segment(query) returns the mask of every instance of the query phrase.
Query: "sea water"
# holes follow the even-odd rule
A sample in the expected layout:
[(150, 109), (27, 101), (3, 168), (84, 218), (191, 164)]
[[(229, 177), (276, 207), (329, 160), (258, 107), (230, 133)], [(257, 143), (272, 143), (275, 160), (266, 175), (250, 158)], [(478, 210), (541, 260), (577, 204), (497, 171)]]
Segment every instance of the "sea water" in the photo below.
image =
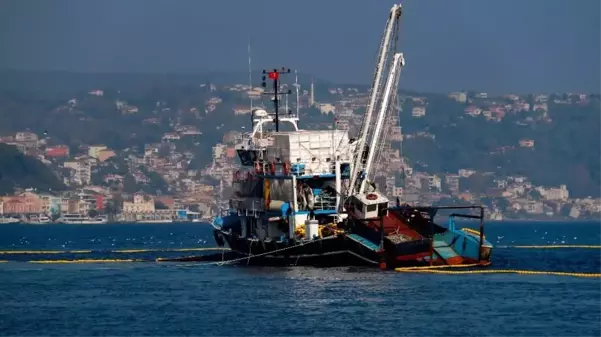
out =
[[(95, 252), (66, 255), (46, 254), (0, 255), (0, 278), (0, 335), (58, 335), (63, 336), (120, 335), (140, 335), (273, 336), (277, 335), (466, 336), (600, 336), (601, 296), (600, 280), (562, 276), (499, 274), (444, 275), (395, 273), (363, 268), (273, 268), (203, 265), (195, 263), (169, 263), (35, 264), (24, 262), (32, 260), (109, 258), (118, 259), (150, 259), (197, 254), (197, 252), (164, 252), (155, 250), (214, 246), (210, 225), (202, 224), (114, 224), (101, 225), (0, 225), (0, 250), (91, 250)], [(600, 272), (600, 249), (523, 249), (502, 247), (519, 245), (600, 244), (600, 223), (591, 222), (491, 222), (486, 225), (486, 237), (494, 246), (491, 268), (581, 272)], [(136, 253), (110, 253), (119, 249), (146, 249), (151, 251)]]

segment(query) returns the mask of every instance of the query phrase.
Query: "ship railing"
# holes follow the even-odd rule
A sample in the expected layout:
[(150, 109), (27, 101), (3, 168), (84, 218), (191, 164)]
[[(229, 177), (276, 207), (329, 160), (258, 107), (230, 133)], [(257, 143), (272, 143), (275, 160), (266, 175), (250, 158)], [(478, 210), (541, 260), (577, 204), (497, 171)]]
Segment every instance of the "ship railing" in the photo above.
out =
[(335, 209), (336, 207), (336, 197), (334, 196), (330, 196), (318, 195), (316, 198), (315, 203), (315, 207), (313, 207), (317, 210), (328, 210)]
[[(299, 176), (329, 174), (333, 174), (335, 171), (335, 165), (330, 163), (323, 163), (316, 166), (310, 160), (298, 162), (283, 161), (278, 158), (272, 158), (268, 159), (254, 161), (254, 168), (250, 170), (239, 170), (233, 172), (233, 182), (243, 182), (256, 179), (255, 175), (284, 176), (282, 177)], [(348, 162), (344, 161), (341, 164), (340, 171), (341, 175), (350, 175), (350, 167)]]
[(262, 198), (248, 198), (244, 199), (231, 199), (231, 208), (241, 214), (249, 215), (253, 215), (253, 216), (258, 214), (263, 210), (264, 206), (264, 202)]

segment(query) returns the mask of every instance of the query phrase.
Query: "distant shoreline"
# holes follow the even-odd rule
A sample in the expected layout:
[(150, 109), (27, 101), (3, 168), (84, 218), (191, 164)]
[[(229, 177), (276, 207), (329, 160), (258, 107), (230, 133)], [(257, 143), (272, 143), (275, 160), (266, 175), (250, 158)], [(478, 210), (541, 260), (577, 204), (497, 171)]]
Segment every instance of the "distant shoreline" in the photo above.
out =
[(91, 224), (65, 223), (29, 223), (25, 222), (0, 224), (0, 228), (3, 225), (20, 225), (37, 226), (60, 225), (66, 225), (73, 226), (71, 225), (82, 226), (92, 226), (115, 225), (183, 225), (181, 224), (190, 225), (211, 225), (211, 223), (207, 221), (208, 222), (155, 222), (151, 223), (137, 222), (112, 222)]
[[(21, 225), (36, 226), (59, 225), (82, 226), (127, 225), (182, 225), (212, 225), (209, 221), (205, 222), (155, 222), (151, 223), (137, 222), (113, 222), (93, 224), (81, 224), (73, 223), (69, 224), (61, 223), (46, 223), (42, 224), (38, 223), (12, 223), (0, 224), (0, 226), (5, 225)], [(545, 224), (554, 223), (594, 223), (601, 226), (601, 219), (569, 219), (565, 220), (559, 219), (505, 219), (503, 220), (485, 220), (484, 224), (499, 223), (547, 223)], [(460, 220), (459, 223), (477, 223), (479, 220)], [(437, 223), (444, 223), (444, 219), (443, 221), (437, 221)]]

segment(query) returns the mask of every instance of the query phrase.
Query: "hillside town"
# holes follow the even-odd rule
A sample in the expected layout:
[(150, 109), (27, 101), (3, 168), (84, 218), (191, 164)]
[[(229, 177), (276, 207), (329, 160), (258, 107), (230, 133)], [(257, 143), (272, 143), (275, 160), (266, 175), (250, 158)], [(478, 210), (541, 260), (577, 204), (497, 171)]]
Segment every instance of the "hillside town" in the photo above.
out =
[[(218, 114), (249, 119), (251, 107), (238, 102), (252, 100), (254, 107), (264, 106), (260, 99), (263, 89), (240, 84), (221, 86), (206, 84), (209, 94), (203, 106), (179, 106), (158, 100), (152, 112), (156, 116), (142, 119), (144, 125), (161, 124), (160, 114), (177, 110), (195, 118), (199, 123), (185, 123), (180, 119), (170, 119), (168, 132), (163, 133), (158, 143), (147, 143), (142, 147), (111, 148), (104, 144), (87, 144), (75, 148), (56, 142), (54, 135), (26, 130), (0, 136), (0, 142), (17, 148), (21, 153), (39, 159), (65, 185), (64, 189), (40, 191), (37, 186), (18, 186), (14, 192), (0, 197), (0, 216), (4, 219), (18, 219), (25, 222), (79, 221), (104, 222), (146, 222), (207, 221), (217, 212), (228, 207), (227, 201), (235, 172), (239, 169), (235, 146), (250, 129), (250, 123), (237, 129), (225, 123), (211, 126), (222, 139), (204, 139), (208, 126), (202, 125), (204, 116)], [(426, 129), (406, 133), (400, 119), (420, 120), (433, 113), (429, 96), (403, 94), (398, 96), (397, 111), (386, 123), (388, 139), (380, 154), (376, 184), (392, 199), (415, 205), (481, 203), (488, 208), (486, 214), (489, 219), (580, 219), (600, 216), (601, 199), (589, 196), (571, 197), (569, 184), (559, 182), (556, 186), (536, 186), (528, 176), (518, 175), (503, 176), (493, 171), (479, 171), (469, 166), (453, 172), (428, 172), (427, 165), (404, 154), (404, 143), (419, 139), (435, 142), (438, 135)], [(551, 122), (549, 103), (556, 105), (588, 105), (591, 98), (585, 94), (575, 93), (533, 96), (529, 99), (515, 94), (489, 98), (486, 93), (454, 92), (443, 98), (462, 106), (461, 119), (477, 119), (492, 123), (499, 123), (510, 116), (523, 125)], [(308, 117), (302, 121), (323, 129), (341, 129), (356, 133), (368, 100), (368, 91), (360, 88), (331, 88), (317, 101), (314, 83), (309, 90), (301, 90), (297, 108), (295, 99), (286, 102), (286, 110), (313, 111), (332, 120), (314, 122)], [(537, 144), (533, 138), (516, 138), (514, 144), (495, 149), (500, 153), (522, 149), (536, 150)], [(114, 101), (114, 108), (123, 116), (141, 114), (141, 108), (120, 97)], [(55, 111), (76, 111), (84, 97), (75, 97), (56, 107)], [(212, 153), (195, 152), (195, 145), (213, 140)], [(100, 88), (88, 92), (86, 96), (102, 98), (105, 94)], [(226, 98), (233, 94), (240, 98), (236, 104), (226, 106)], [(485, 186), (474, 187), (474, 180), (484, 182)], [(203, 166), (193, 165), (203, 158)]]

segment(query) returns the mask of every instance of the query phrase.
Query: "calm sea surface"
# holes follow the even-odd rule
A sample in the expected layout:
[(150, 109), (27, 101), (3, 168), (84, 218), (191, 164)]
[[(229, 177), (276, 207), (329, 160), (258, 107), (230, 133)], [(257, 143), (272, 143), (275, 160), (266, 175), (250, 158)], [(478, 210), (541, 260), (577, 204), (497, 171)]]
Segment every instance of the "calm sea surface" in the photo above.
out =
[[(43, 335), (70, 336), (111, 335), (115, 336), (148, 335), (268, 336), (279, 335), (402, 336), (597, 336), (601, 335), (601, 280), (559, 276), (496, 274), (445, 275), (427, 274), (405, 274), (353, 268), (321, 269), (297, 267), (283, 269), (152, 262), (97, 264), (30, 264), (28, 260), (112, 258), (121, 259), (134, 258), (153, 259), (161, 257), (190, 255), (194, 252), (175, 252), (115, 253), (100, 252), (90, 254), (58, 255), (50, 254), (0, 255), (0, 260), (9, 260), (0, 264), (0, 335)], [(0, 250), (94, 250), (214, 247), (210, 226), (202, 224), (178, 225), (0, 225)], [(555, 223), (493, 222), (487, 225), (486, 236), (495, 245), (587, 244), (600, 245), (600, 223), (589, 222)], [(499, 248), (493, 251), (493, 269), (517, 269), (586, 272), (600, 272), (601, 251), (593, 249), (535, 249)]]

